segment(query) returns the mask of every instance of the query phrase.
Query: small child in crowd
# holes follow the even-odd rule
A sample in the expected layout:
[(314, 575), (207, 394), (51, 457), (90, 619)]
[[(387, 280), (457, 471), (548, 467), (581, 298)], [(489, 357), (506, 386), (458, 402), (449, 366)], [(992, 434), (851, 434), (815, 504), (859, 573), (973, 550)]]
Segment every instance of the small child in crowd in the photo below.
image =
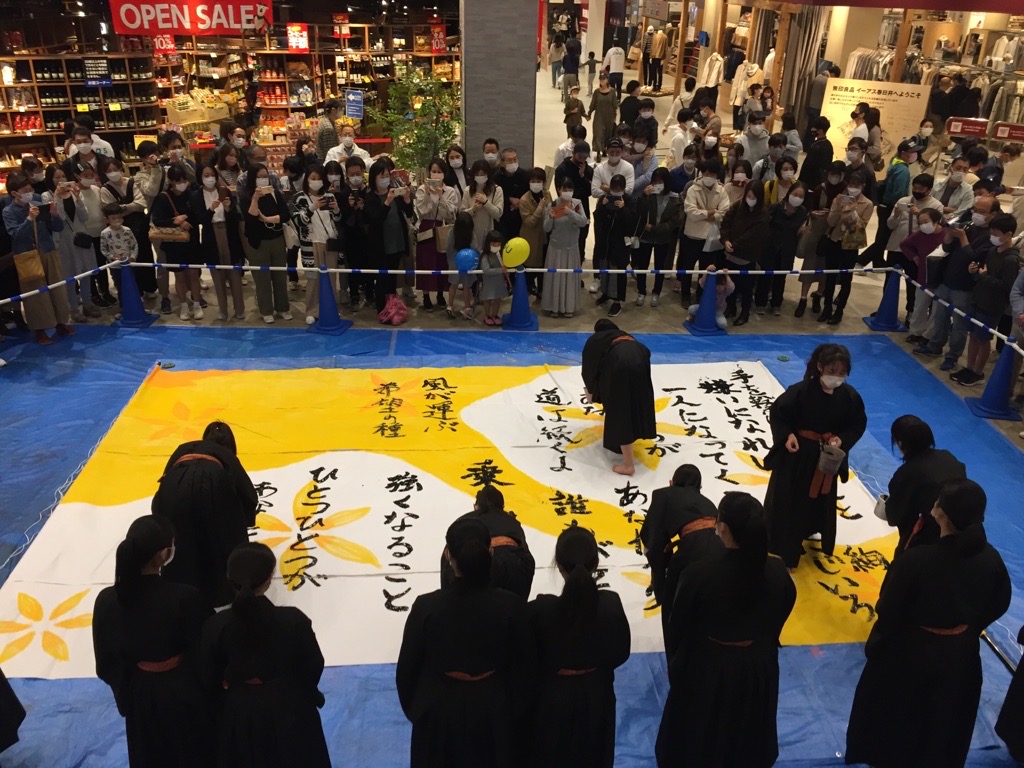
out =
[(480, 258), (480, 268), (483, 272), (479, 298), (484, 310), (484, 324), (491, 326), (501, 326), (500, 307), (502, 300), (508, 296), (508, 275), (502, 259), (503, 237), (497, 230), (492, 230), (485, 236), (483, 252)]
[[(103, 257), (109, 262), (121, 262), (125, 261), (134, 262), (138, 259), (139, 253), (138, 243), (131, 229), (124, 225), (124, 212), (122, 206), (116, 203), (109, 203), (102, 206), (101, 210), (108, 226), (101, 231), (100, 238), (100, 250)], [(118, 294), (118, 304), (122, 303), (121, 278), (120, 269), (111, 270)]]

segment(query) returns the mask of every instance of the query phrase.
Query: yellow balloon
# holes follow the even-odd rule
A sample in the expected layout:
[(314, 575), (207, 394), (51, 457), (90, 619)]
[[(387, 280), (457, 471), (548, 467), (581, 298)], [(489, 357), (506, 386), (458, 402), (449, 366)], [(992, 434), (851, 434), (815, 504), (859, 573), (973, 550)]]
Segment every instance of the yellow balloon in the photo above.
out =
[(506, 243), (503, 252), (503, 259), (504, 263), (507, 268), (516, 268), (524, 264), (527, 260), (530, 254), (530, 247), (528, 242), (524, 238), (518, 237), (510, 240)]

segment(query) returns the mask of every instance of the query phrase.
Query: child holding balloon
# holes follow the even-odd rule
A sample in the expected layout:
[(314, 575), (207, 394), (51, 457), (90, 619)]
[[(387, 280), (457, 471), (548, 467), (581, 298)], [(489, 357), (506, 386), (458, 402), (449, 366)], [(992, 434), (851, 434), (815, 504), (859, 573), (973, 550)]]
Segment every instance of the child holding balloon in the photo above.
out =
[[(451, 235), (451, 249), (449, 254), (448, 269), (468, 272), (477, 269), (479, 255), (473, 247), (474, 239), (474, 221), (472, 215), (464, 210), (456, 216)], [(456, 315), (455, 308), (455, 299), (457, 288), (462, 287), (464, 306), (461, 313), (466, 320), (473, 319), (473, 302), (472, 289), (476, 281), (476, 275), (468, 274), (458, 274), (450, 276), (449, 295), (446, 310), (449, 318), (454, 319)]]
[(483, 306), (485, 314), (484, 323), (490, 326), (500, 326), (502, 322), (499, 313), (502, 300), (508, 296), (509, 281), (508, 274), (503, 262), (502, 253), (504, 238), (498, 230), (492, 230), (484, 238), (484, 249), (480, 257), (480, 268), (483, 272), (479, 298)]

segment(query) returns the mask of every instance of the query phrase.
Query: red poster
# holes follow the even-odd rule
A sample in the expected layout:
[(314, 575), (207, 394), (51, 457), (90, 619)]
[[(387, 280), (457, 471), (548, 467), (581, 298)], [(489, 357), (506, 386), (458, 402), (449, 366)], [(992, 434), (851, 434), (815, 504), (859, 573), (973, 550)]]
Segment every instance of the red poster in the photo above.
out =
[(349, 14), (332, 14), (332, 23), (334, 26), (334, 37), (339, 38), (347, 38), (351, 36), (350, 31), (350, 19)]
[(433, 25), (431, 28), (431, 52), (435, 54), (444, 54), (447, 50), (447, 38), (446, 25)]
[(269, 33), (273, 22), (271, 2), (254, 0), (172, 0), (163, 3), (158, 0), (110, 0), (114, 32), (118, 34), (151, 36), (172, 35), (190, 36), (217, 35), (249, 31), (259, 34)]
[(288, 49), (290, 53), (309, 53), (309, 44), (308, 25), (304, 23), (289, 23), (286, 28)]
[(949, 118), (946, 123), (946, 130), (951, 136), (958, 137), (986, 137), (988, 129), (988, 120), (971, 118)]
[(1013, 141), (1015, 142), (1024, 140), (1024, 125), (1000, 122), (995, 124), (993, 138), (1000, 141)]
[(158, 35), (153, 38), (153, 47), (155, 55), (160, 55), (169, 56), (177, 54), (176, 42), (173, 35)]

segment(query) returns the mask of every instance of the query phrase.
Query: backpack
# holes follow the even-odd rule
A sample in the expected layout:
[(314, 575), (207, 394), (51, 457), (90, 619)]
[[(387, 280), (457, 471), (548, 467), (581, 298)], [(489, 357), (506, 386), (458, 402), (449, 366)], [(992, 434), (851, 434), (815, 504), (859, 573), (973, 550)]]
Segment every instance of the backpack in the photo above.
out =
[(393, 294), (387, 296), (385, 308), (378, 315), (378, 321), (383, 324), (389, 324), (395, 326), (403, 324), (408, 319), (408, 309), (404, 302), (395, 295)]

